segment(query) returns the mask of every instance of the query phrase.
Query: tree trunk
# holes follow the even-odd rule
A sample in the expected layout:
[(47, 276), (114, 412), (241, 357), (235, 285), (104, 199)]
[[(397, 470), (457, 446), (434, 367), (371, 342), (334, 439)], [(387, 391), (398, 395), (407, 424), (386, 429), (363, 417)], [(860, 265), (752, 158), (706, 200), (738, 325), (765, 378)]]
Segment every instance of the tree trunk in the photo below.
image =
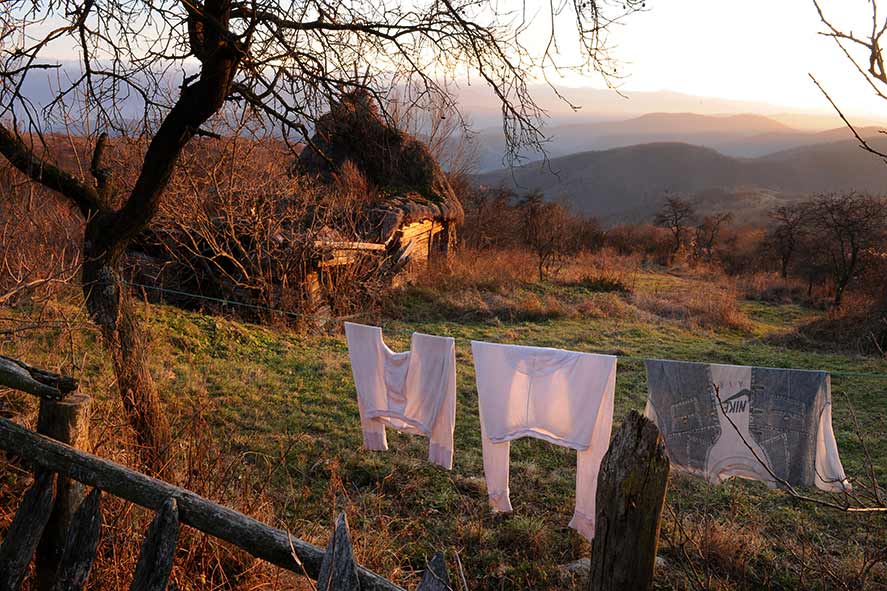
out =
[(633, 410), (624, 419), (601, 463), (596, 498), (595, 534), (593, 542), (587, 591), (645, 591), (651, 588), (658, 545), (658, 540), (670, 466), (663, 441), (658, 429), (654, 423)]
[(835, 310), (839, 310), (843, 302), (843, 294), (846, 288), (848, 281), (842, 278), (836, 282), (835, 289), (835, 293), (833, 302), (833, 306)]
[(97, 240), (95, 219), (87, 223), (84, 251), (83, 278), (82, 283), (88, 311), (101, 330), (106, 348), (111, 355), (118, 388), (128, 422), (134, 430), (141, 457), (147, 471), (160, 478), (169, 479), (172, 466), (170, 461), (171, 435), (169, 423), (163, 411), (155, 383), (148, 368), (147, 344), (122, 281), (120, 270), (120, 253), (100, 247), (101, 241)]

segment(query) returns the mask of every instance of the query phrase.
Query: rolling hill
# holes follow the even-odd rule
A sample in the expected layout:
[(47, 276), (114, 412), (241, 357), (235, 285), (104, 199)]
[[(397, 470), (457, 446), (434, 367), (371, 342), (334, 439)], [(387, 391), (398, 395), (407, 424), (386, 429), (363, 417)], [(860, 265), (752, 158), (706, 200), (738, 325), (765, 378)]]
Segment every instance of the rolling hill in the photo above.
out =
[[(770, 117), (752, 114), (724, 115), (707, 115), (692, 113), (652, 113), (625, 120), (584, 123), (555, 126), (545, 130), (550, 140), (545, 146), (549, 159), (592, 150), (605, 150), (642, 144), (664, 142), (679, 142), (712, 148), (728, 156), (753, 158), (792, 148), (852, 139), (850, 132), (844, 127), (818, 131), (796, 129)], [(474, 139), (479, 156), (478, 169), (484, 173), (501, 167), (505, 148), (501, 129), (486, 129), (475, 135)], [(863, 127), (860, 131), (865, 136), (876, 136), (879, 130), (874, 127)], [(528, 152), (521, 155), (532, 160), (541, 159), (544, 154)]]
[[(476, 175), (477, 183), (492, 185), (506, 185), (519, 191), (542, 190), (549, 199), (564, 199), (577, 210), (610, 223), (648, 221), (666, 193), (682, 193), (697, 202), (700, 211), (732, 210), (743, 220), (756, 221), (776, 202), (798, 199), (812, 193), (854, 190), (887, 194), (887, 163), (864, 151), (853, 141), (841, 141), (794, 148), (755, 158), (739, 158), (723, 154), (714, 149), (686, 143), (668, 142), (647, 143), (599, 151), (589, 151), (532, 163), (510, 170), (502, 170)], [(887, 152), (887, 138), (872, 138), (874, 145)]]

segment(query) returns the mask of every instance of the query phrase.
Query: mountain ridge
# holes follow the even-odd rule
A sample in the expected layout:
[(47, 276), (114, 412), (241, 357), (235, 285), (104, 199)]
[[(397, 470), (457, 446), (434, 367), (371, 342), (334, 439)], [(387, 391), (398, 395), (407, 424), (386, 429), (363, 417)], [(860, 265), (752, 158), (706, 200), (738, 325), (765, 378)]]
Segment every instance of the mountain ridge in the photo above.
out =
[[(794, 201), (810, 194), (856, 190), (880, 194), (887, 193), (887, 164), (875, 156), (861, 150), (855, 141), (843, 140), (782, 150), (762, 157), (748, 158), (725, 155), (713, 148), (682, 142), (652, 142), (603, 150), (591, 150), (477, 175), (475, 179), (480, 184), (505, 186), (522, 192), (540, 189), (549, 199), (566, 201), (576, 210), (599, 218), (606, 223), (649, 221), (666, 194), (681, 194), (696, 202), (703, 213), (711, 209), (704, 195), (721, 192), (717, 201), (719, 210), (733, 210), (741, 221), (761, 222), (767, 209), (777, 203)], [(887, 140), (883, 136), (869, 138), (877, 148), (887, 151)], [(729, 195), (737, 196), (735, 202), (730, 202)]]
[[(582, 122), (570, 125), (556, 125), (546, 130), (548, 140), (544, 145), (548, 158), (556, 158), (590, 150), (601, 150), (657, 142), (680, 142), (710, 147), (730, 156), (741, 157), (759, 157), (797, 146), (806, 146), (852, 138), (850, 130), (845, 127), (812, 130), (794, 128), (771, 117), (754, 113), (712, 115), (688, 112), (652, 112), (635, 117), (611, 121)], [(477, 154), (479, 172), (488, 172), (502, 167), (505, 153), (505, 144), (501, 129), (488, 129), (475, 133), (472, 141)], [(546, 155), (538, 151), (526, 150), (519, 155), (524, 162), (541, 159)], [(859, 127), (859, 132), (866, 136), (878, 135), (879, 127)]]

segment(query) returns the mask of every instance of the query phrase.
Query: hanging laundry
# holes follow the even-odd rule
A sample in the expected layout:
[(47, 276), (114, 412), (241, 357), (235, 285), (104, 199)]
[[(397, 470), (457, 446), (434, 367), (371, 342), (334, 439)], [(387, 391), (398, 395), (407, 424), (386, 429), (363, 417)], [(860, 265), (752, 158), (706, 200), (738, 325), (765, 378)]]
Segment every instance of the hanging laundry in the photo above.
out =
[(472, 345), (479, 399), (484, 469), (491, 506), (497, 511), (510, 512), (509, 475), (510, 441), (524, 437), (534, 437), (561, 446), (577, 450), (576, 503), (574, 514), (569, 525), (590, 541), (594, 535), (595, 499), (599, 466), (608, 446), (611, 433), (616, 372), (616, 357), (582, 353), (550, 348), (495, 344), (473, 341)]
[(452, 469), (456, 394), (455, 343), (453, 338), (413, 333), (410, 351), (395, 353), (384, 343), (381, 328), (346, 322), (345, 329), (355, 384), (365, 447), (369, 450), (387, 451), (386, 426), (402, 432), (425, 436), (430, 439), (428, 460), (448, 470)]
[(773, 488), (782, 480), (793, 486), (815, 486), (825, 491), (838, 492), (851, 489), (840, 460), (832, 426), (830, 380), (827, 372), (653, 360), (646, 360), (649, 396), (645, 414), (659, 426), (672, 463), (715, 484), (735, 476), (763, 481)]

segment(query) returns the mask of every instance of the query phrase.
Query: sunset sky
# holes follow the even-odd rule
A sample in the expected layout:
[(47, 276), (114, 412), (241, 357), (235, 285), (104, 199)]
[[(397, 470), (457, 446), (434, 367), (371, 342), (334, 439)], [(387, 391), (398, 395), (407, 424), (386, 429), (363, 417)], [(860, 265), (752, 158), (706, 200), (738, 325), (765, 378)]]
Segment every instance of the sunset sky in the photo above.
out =
[[(612, 56), (621, 64), (621, 88), (629, 97), (632, 91), (673, 91), (697, 96), (769, 103), (777, 107), (833, 115), (833, 110), (809, 78), (808, 73), (814, 74), (846, 113), (862, 120), (887, 121), (887, 101), (877, 98), (832, 39), (819, 35), (824, 29), (811, 0), (647, 0), (647, 10), (631, 15), (610, 30), (608, 36)], [(870, 0), (820, 0), (823, 8), (839, 27), (864, 35), (871, 25)], [(548, 1), (527, 0), (526, 6), (538, 19), (530, 44), (539, 48), (545, 45), (551, 24), (544, 17), (549, 8)], [(569, 42), (576, 39), (571, 16), (558, 23), (562, 63), (574, 63), (578, 58), (578, 49)], [(560, 81), (566, 87), (605, 87), (598, 77), (570, 74)], [(72, 62), (78, 59), (77, 51), (66, 41), (49, 48), (48, 55)], [(520, 14), (519, 0), (500, 0), (491, 4), (506, 13)], [(583, 106), (593, 112), (594, 104)]]
[[(623, 64), (622, 70), (628, 77), (622, 82), (625, 90), (668, 90), (697, 95), (759, 101), (826, 112), (830, 107), (808, 77), (808, 72), (814, 74), (843, 109), (858, 115), (882, 118), (887, 112), (887, 102), (875, 97), (832, 39), (818, 35), (824, 30), (811, 0), (648, 0), (646, 12), (633, 15), (611, 33), (609, 42), (616, 47), (614, 54)], [(822, 8), (839, 24), (862, 34), (871, 24), (869, 0), (821, 0)], [(569, 85), (578, 86), (596, 83), (574, 77), (566, 79)]]

